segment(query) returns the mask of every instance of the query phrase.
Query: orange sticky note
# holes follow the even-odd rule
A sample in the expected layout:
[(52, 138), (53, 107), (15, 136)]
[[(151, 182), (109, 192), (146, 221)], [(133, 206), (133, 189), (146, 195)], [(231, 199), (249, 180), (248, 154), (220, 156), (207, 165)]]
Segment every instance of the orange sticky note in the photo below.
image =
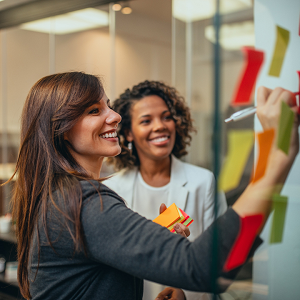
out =
[(269, 154), (271, 149), (275, 134), (274, 129), (270, 129), (263, 132), (257, 134), (257, 138), (259, 147), (259, 154), (257, 162), (256, 167), (252, 181), (253, 183), (257, 181), (264, 176)]
[(253, 243), (261, 226), (263, 219), (263, 215), (259, 214), (258, 215), (254, 215), (241, 218), (241, 222), (240, 231), (238, 236), (231, 250), (224, 266), (224, 271), (227, 272), (233, 269), (242, 265), (246, 260), (251, 249)]
[(156, 218), (152, 221), (154, 222), (161, 225), (161, 226), (168, 227), (178, 220), (180, 219), (180, 215), (178, 211), (177, 207), (175, 203), (174, 203), (171, 205), (162, 213)]
[(248, 47), (243, 47), (242, 50), (244, 53), (245, 59), (244, 68), (240, 78), (237, 85), (231, 104), (233, 106), (248, 105), (251, 101), (251, 96), (258, 74), (264, 60), (264, 52)]

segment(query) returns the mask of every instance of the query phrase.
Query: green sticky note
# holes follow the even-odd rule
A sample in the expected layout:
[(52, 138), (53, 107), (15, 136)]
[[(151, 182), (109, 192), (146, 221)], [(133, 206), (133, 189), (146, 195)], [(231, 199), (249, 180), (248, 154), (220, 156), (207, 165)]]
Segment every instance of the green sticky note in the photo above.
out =
[(288, 153), (290, 144), (291, 134), (292, 129), (294, 120), (294, 114), (293, 112), (288, 105), (284, 102), (282, 102), (281, 108), (281, 112), (279, 126), (279, 130), (277, 144), (278, 148), (285, 152), (287, 155)]
[(273, 54), (271, 65), (269, 71), (269, 75), (279, 77), (280, 75), (281, 70), (286, 51), (287, 47), (289, 43), (290, 32), (282, 27), (276, 26), (277, 36), (275, 47)]
[(275, 243), (281, 243), (282, 241), (286, 211), (287, 204), (288, 200), (288, 197), (275, 194), (272, 198), (274, 211), (273, 216), (271, 229), (270, 240), (270, 244)]

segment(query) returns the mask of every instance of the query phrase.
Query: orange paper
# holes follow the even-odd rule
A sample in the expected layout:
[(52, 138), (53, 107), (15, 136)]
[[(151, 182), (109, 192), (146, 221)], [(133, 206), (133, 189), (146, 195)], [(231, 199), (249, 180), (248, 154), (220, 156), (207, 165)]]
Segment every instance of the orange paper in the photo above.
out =
[(259, 154), (258, 158), (254, 175), (252, 181), (253, 183), (257, 181), (264, 176), (269, 154), (271, 149), (275, 134), (274, 129), (270, 129), (263, 132), (257, 134), (258, 143), (259, 147)]
[(249, 105), (251, 101), (251, 96), (257, 77), (262, 65), (264, 58), (264, 52), (248, 47), (243, 47), (242, 50), (244, 52), (245, 58), (244, 69), (236, 87), (235, 93), (231, 102), (231, 106)]
[(178, 211), (177, 207), (175, 203), (174, 203), (171, 205), (162, 213), (156, 218), (152, 221), (154, 222), (161, 225), (161, 226), (168, 227), (178, 220), (180, 219), (180, 215)]

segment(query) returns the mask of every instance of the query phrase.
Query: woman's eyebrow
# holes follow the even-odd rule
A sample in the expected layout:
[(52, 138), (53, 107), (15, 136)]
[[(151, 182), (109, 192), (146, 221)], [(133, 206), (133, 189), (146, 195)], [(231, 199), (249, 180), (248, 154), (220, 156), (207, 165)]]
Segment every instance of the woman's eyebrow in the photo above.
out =
[(151, 115), (147, 114), (149, 115), (143, 115), (138, 118), (140, 119), (146, 117), (151, 117)]

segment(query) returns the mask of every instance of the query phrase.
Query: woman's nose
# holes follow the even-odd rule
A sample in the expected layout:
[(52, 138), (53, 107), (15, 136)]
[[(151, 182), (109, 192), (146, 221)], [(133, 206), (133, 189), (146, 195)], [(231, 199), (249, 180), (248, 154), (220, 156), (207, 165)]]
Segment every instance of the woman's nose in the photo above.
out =
[(118, 124), (120, 123), (122, 119), (120, 115), (116, 112), (111, 109), (110, 109), (108, 117), (106, 118), (106, 122), (107, 124), (111, 124), (115, 123)]
[(158, 119), (154, 121), (153, 131), (157, 131), (164, 130), (166, 127), (164, 123), (161, 119)]

